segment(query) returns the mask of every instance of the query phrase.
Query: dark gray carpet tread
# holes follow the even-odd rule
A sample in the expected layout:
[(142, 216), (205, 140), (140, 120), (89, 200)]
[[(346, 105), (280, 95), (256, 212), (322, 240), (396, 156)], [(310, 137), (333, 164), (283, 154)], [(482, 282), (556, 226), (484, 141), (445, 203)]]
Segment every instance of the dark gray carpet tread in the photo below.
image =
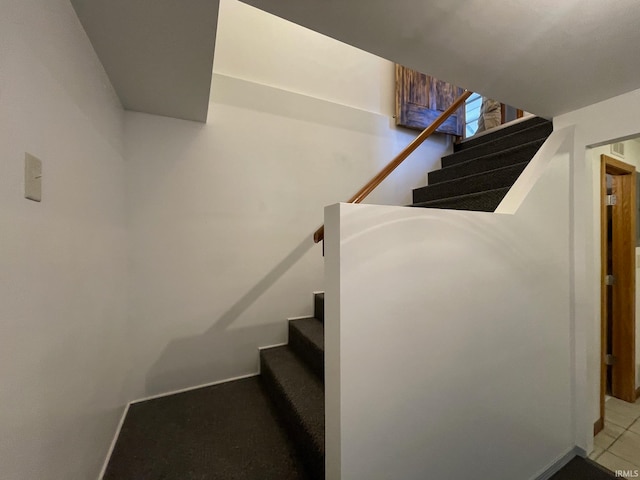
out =
[(324, 327), (321, 321), (315, 318), (306, 318), (304, 319), (293, 320), (289, 322), (289, 346), (296, 354), (303, 361), (322, 379), (324, 378)]
[(315, 294), (314, 303), (314, 316), (322, 322), (324, 323), (325, 316), (324, 313), (324, 292)]
[(261, 350), (262, 363), (263, 369), (262, 374), (275, 382), (292, 410), (286, 414), (295, 416), (305, 430), (310, 436), (316, 450), (324, 455), (324, 388), (323, 383), (311, 370), (301, 363), (292, 350), (286, 347), (278, 347)]
[(486, 134), (476, 137), (472, 137), (454, 145), (454, 152), (462, 151), (479, 145), (490, 142), (498, 138), (506, 136), (529, 128), (539, 124), (550, 123), (548, 120), (540, 117), (533, 117), (528, 119)]
[(428, 173), (428, 181), (429, 185), (465, 176), (481, 173), (519, 163), (530, 161), (545, 141), (544, 139), (538, 139), (515, 147), (489, 154), (437, 170)]
[(515, 181), (525, 168), (528, 162), (524, 162), (516, 164), (482, 173), (463, 177), (419, 188), (413, 190), (413, 204), (422, 203), (431, 200), (447, 198), (467, 194), (508, 187), (512, 186)]
[(307, 474), (295, 455), (295, 449), (280, 425), (268, 397), (262, 388), (259, 379), (255, 377), (226, 383), (135, 404), (130, 407), (103, 480), (282, 480), (309, 480)]
[(304, 319), (299, 319), (290, 321), (290, 326), (298, 331), (316, 348), (324, 352), (324, 328), (322, 323), (317, 318), (306, 318)]
[(547, 122), (530, 127), (507, 135), (495, 137), (493, 140), (480, 144), (474, 147), (464, 149), (443, 157), (441, 162), (443, 168), (467, 161), (471, 159), (483, 156), (487, 154), (504, 150), (518, 146), (536, 140), (545, 139), (552, 133), (553, 127), (551, 122)]
[(588, 459), (576, 456), (558, 472), (549, 479), (552, 480), (608, 480), (618, 478), (611, 472), (603, 467)]
[(429, 201), (410, 205), (414, 207), (448, 209), (476, 211), (494, 212), (502, 200), (509, 190), (509, 187), (502, 188), (464, 195)]

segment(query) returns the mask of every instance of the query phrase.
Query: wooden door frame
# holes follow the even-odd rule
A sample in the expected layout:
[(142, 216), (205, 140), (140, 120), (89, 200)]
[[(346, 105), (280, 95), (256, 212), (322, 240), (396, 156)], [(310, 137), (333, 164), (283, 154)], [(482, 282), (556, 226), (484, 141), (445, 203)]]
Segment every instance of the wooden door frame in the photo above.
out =
[[(506, 122), (506, 109), (507, 105), (503, 103), (501, 103), (501, 124), (505, 124)], [(516, 109), (516, 119), (521, 119), (524, 115), (524, 111), (521, 109)]]
[(615, 211), (624, 221), (618, 221), (613, 237), (618, 248), (614, 250), (621, 268), (616, 271), (617, 282), (619, 286), (614, 310), (621, 313), (613, 321), (619, 321), (620, 329), (626, 334), (614, 339), (621, 355), (619, 359), (617, 375), (622, 378), (621, 398), (632, 403), (636, 399), (635, 380), (635, 271), (636, 171), (634, 166), (605, 155), (601, 155), (600, 170), (600, 179), (601, 280), (601, 304), (600, 387), (600, 417), (594, 426), (594, 435), (604, 428), (606, 382), (606, 367), (605, 360), (607, 340), (607, 289), (605, 283), (607, 272), (607, 214), (606, 197), (607, 193), (606, 174), (612, 174), (618, 184), (617, 201), (620, 208)]

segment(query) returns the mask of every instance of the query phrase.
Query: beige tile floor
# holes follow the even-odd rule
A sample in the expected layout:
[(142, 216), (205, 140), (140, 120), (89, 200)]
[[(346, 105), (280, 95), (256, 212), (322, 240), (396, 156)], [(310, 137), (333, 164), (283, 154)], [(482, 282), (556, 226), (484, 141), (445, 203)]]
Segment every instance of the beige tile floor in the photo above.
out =
[(634, 472), (640, 473), (640, 398), (633, 405), (615, 398), (609, 398), (605, 404), (605, 428), (594, 439), (594, 450), (588, 457), (612, 471), (621, 470), (631, 471), (633, 475), (623, 478), (637, 478)]

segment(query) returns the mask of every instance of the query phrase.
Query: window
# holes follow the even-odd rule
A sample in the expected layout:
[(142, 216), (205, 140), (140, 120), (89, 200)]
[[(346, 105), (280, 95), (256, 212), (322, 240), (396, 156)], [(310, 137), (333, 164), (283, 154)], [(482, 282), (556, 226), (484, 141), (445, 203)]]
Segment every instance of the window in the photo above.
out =
[(464, 134), (465, 138), (473, 136), (476, 132), (478, 128), (478, 122), (482, 101), (482, 97), (479, 93), (474, 93), (466, 100), (465, 107), (465, 123)]

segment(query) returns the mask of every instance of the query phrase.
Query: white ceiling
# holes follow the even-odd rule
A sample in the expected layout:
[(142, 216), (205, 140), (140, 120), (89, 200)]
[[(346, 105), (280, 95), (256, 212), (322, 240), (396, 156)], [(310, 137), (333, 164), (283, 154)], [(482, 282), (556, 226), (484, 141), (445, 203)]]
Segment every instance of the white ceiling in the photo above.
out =
[(636, 89), (640, 87), (640, 8), (637, 0), (351, 0), (242, 0), (247, 3), (377, 55), (545, 117), (550, 117)]
[[(636, 0), (266, 0), (242, 0), (247, 3), (377, 55), (542, 116), (550, 117), (640, 88), (640, 9)], [(125, 108), (133, 110), (194, 120), (205, 121), (207, 112), (219, 0), (71, 0)]]
[(218, 0), (70, 0), (125, 109), (203, 122), (206, 121), (210, 91), (218, 9)]

